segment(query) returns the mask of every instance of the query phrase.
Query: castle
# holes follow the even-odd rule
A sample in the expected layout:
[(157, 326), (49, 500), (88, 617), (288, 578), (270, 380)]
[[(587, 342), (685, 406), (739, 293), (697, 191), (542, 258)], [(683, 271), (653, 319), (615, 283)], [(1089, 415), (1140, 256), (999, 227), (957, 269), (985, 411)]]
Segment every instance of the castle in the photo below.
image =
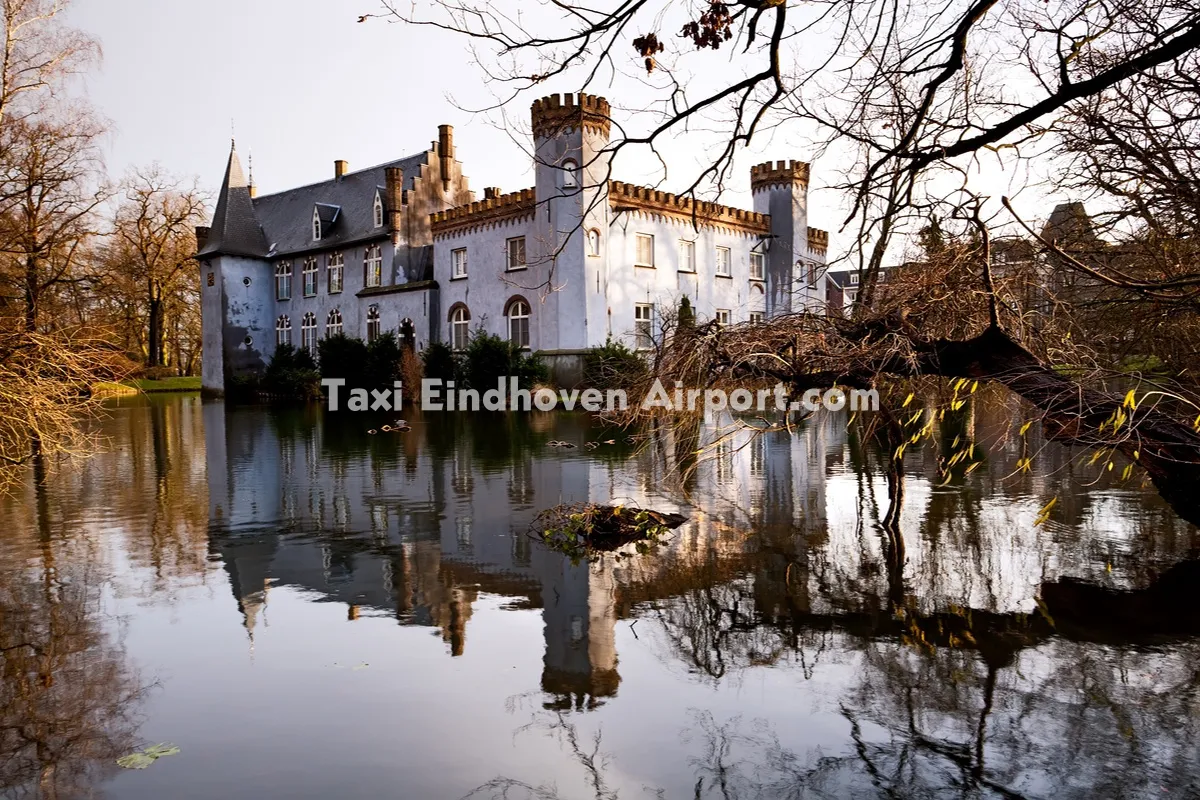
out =
[(651, 348), (661, 335), (661, 325), (687, 296), (700, 319), (730, 324), (825, 307), (824, 269), (829, 234), (807, 225), (808, 163), (794, 161), (762, 164), (751, 169), (753, 211), (700, 201), (610, 179), (610, 105), (604, 98), (583, 94), (544, 97), (531, 105), (536, 185), (508, 195), (489, 187), (477, 200), (456, 157), (452, 128), (444, 124), (428, 151), (355, 173), (336, 160), (332, 180), (259, 197), (232, 149), (211, 227), (197, 230), (203, 313), (203, 388), (220, 395), (230, 377), (261, 371), (282, 342), (315, 350), (318, 339), (340, 333), (369, 340), (389, 330), (418, 351), (439, 340), (463, 350), (472, 332), (482, 328), (542, 355), (560, 386), (578, 382), (585, 351), (611, 338), (639, 348)]

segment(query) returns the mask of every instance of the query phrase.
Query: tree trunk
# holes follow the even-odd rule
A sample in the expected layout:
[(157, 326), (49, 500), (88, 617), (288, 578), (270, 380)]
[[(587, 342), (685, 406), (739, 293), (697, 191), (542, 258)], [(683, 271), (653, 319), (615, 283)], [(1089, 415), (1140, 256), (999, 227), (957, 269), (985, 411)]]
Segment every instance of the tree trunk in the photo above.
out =
[(161, 298), (151, 296), (149, 302), (147, 356), (147, 367), (154, 367), (161, 366), (163, 332), (162, 327), (163, 305)]

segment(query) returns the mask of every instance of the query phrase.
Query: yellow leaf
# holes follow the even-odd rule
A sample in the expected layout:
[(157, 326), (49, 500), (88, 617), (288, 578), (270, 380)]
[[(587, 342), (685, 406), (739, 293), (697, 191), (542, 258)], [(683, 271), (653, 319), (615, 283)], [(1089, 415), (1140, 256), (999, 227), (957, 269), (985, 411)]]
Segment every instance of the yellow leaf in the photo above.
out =
[(1032, 421), (1027, 421), (1021, 428), (1018, 435), (1024, 436), (1029, 430), (1033, 423)]
[(1049, 519), (1052, 508), (1056, 505), (1057, 497), (1050, 500), (1046, 505), (1041, 508), (1035, 520), (1034, 525), (1036, 527), (1042, 525)]
[(902, 405), (902, 408), (908, 407), (914, 398), (914, 395), (911, 391), (907, 396)]

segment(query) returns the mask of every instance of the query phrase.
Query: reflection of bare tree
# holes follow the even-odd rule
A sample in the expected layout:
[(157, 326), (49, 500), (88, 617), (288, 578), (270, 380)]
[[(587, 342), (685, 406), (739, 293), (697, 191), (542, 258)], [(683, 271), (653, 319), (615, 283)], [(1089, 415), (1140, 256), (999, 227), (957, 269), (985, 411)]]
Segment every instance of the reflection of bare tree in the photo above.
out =
[[(580, 766), (590, 794), (597, 800), (618, 800), (618, 791), (609, 788), (603, 774), (609, 763), (609, 757), (601, 751), (602, 734), (598, 729), (586, 742), (579, 732), (577, 725), (572, 723), (561, 712), (551, 716), (537, 717), (517, 733), (540, 730), (546, 735), (557, 740), (572, 761)], [(514, 800), (518, 798), (528, 798), (532, 800), (559, 800), (562, 796), (555, 786), (547, 784), (534, 785), (520, 780), (504, 777), (498, 777), (470, 792), (464, 799), (476, 797), (498, 800)]]
[(85, 795), (115, 768), (115, 759), (132, 748), (137, 727), (136, 707), (144, 692), (125, 660), (125, 653), (101, 627), (99, 579), (83, 560), (65, 559), (54, 569), (47, 557), (53, 546), (45, 541), (41, 566), (28, 569), (7, 569), (0, 574), (0, 789), (8, 796), (56, 798)]

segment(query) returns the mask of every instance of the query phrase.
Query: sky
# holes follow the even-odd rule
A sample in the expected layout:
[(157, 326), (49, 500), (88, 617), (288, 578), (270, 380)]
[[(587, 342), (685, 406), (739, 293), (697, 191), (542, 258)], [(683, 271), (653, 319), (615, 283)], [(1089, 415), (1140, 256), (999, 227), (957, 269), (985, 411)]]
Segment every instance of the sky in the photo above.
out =
[[(518, 125), (508, 129), (496, 114), (471, 113), (492, 103), (493, 96), (458, 36), (377, 19), (359, 23), (359, 16), (381, 10), (377, 0), (74, 0), (67, 21), (100, 41), (104, 61), (85, 78), (88, 97), (111, 122), (107, 159), (110, 174), (117, 179), (133, 166), (157, 162), (176, 175), (195, 178), (209, 191), (220, 187), (232, 137), (261, 194), (332, 178), (334, 159), (348, 160), (353, 171), (425, 150), (436, 137), (438, 124), (453, 124), (458, 157), (475, 191), (494, 185), (506, 192), (532, 186), (532, 169)], [(764, 160), (810, 160), (815, 149), (805, 138), (789, 134), (764, 138), (737, 159), (738, 176), (720, 201), (749, 208), (749, 167)], [(660, 188), (676, 192), (688, 184), (682, 177), (703, 161), (711, 142), (696, 129), (673, 140), (663, 151), (670, 168)], [(840, 164), (814, 162), (809, 223), (834, 232), (831, 250), (838, 251), (837, 230), (844, 198), (822, 190)], [(634, 74), (593, 88), (613, 101), (615, 116), (641, 102), (645, 77)], [(644, 152), (617, 163), (617, 179), (654, 184), (662, 176), (652, 155)], [(530, 94), (509, 108), (510, 117), (527, 125)], [(569, 76), (546, 83), (544, 94), (578, 90)], [(693, 77), (688, 91), (703, 91), (701, 77)], [(997, 182), (996, 197), (1005, 189)]]

